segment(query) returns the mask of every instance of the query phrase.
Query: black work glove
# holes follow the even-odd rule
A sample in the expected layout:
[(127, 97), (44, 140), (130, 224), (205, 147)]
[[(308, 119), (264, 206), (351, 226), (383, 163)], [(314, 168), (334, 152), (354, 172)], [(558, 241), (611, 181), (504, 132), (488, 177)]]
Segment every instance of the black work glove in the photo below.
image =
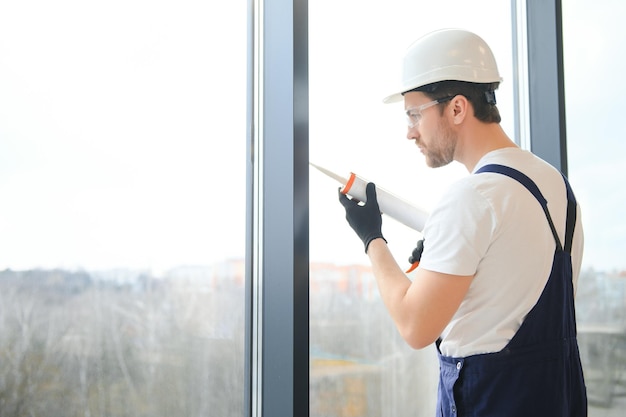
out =
[(350, 199), (339, 191), (339, 200), (345, 209), (346, 213), (346, 218), (349, 224), (363, 242), (365, 249), (365, 253), (367, 253), (369, 243), (376, 238), (381, 238), (386, 241), (383, 236), (381, 231), (382, 223), (382, 218), (378, 203), (376, 196), (376, 191), (375, 184), (370, 182), (366, 187), (366, 202), (362, 205), (356, 200)]
[(424, 239), (422, 239), (417, 242), (416, 246), (413, 250), (411, 255), (408, 259), (409, 263), (411, 264), (410, 268), (406, 271), (404, 272), (409, 273), (416, 269), (419, 265), (424, 248), (423, 243), (424, 245)]
[(416, 248), (414, 248), (411, 255), (408, 260), (410, 264), (413, 264), (420, 261), (421, 260), (421, 256), (424, 248), (424, 239), (422, 239), (417, 242)]

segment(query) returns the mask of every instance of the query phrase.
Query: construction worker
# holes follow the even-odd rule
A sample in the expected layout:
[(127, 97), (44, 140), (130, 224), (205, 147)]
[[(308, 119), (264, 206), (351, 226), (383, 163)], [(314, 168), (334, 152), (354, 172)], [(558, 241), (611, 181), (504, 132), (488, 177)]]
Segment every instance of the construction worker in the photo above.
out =
[(445, 29), (430, 33), (411, 44), (404, 58), (402, 84), (385, 102), (403, 101), (408, 123), (407, 138), (416, 144), (429, 166), (435, 168), (457, 161), (465, 166), (470, 174), (453, 184), (434, 208), (424, 227), (423, 238), (409, 260), (420, 262), (411, 280), (392, 256), (382, 232), (382, 220), (373, 183), (367, 184), (365, 204), (340, 193), (339, 198), (345, 209), (347, 221), (361, 239), (371, 263), (382, 299), (399, 332), (409, 345), (419, 350), (436, 342), (440, 365), (437, 416), (551, 417), (587, 415), (586, 391), (576, 337), (574, 295), (583, 252), (583, 233), (579, 208), (567, 180), (558, 170), (530, 152), (519, 148), (502, 129), (494, 93), (501, 80), (493, 53), (485, 41), (475, 34), (464, 30)]

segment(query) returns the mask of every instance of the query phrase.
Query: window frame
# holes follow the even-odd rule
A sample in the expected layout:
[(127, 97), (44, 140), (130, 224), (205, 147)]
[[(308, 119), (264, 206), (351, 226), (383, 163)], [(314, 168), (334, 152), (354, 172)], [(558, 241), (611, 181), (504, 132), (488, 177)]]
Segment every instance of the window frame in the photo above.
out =
[(245, 415), (309, 416), (309, 307), (309, 303), (308, 127), (308, 1), (265, 0), (261, 1), (249, 0), (248, 35), (247, 149), (246, 304)]
[(555, 0), (551, 2), (539, 2), (524, 0), (512, 0), (514, 36), (514, 56), (516, 100), (517, 105), (516, 114), (520, 115), (520, 119), (516, 119), (516, 136), (521, 138), (521, 145), (548, 162), (567, 176), (567, 159), (564, 82), (562, 25), (562, 9), (561, 0)]

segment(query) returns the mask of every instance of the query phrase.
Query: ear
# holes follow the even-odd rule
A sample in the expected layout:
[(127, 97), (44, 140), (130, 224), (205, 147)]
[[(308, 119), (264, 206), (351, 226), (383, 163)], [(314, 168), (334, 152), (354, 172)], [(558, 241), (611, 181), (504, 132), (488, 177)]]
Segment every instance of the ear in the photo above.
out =
[(469, 115), (471, 111), (471, 104), (465, 96), (461, 95), (457, 95), (451, 100), (450, 107), (453, 119), (453, 123), (458, 125), (462, 123)]

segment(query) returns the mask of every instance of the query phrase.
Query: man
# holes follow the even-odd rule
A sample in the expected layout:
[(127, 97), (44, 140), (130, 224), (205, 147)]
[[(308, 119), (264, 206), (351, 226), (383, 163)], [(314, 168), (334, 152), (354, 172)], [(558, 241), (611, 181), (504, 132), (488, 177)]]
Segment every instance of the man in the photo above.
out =
[(395, 261), (382, 234), (382, 221), (373, 183), (367, 185), (367, 202), (361, 203), (340, 194), (348, 222), (364, 243), (383, 300), (400, 333), (410, 346), (419, 349), (436, 342), (440, 360), (440, 375), (437, 414), (441, 416), (551, 416), (587, 416), (587, 399), (576, 339), (574, 293), (583, 251), (583, 235), (579, 210), (567, 180), (555, 168), (512, 142), (501, 127), (494, 93), (501, 80), (494, 57), (488, 45), (477, 35), (464, 30), (446, 29), (427, 34), (411, 45), (404, 59), (402, 87), (396, 93), (386, 98), (385, 102), (403, 101), (409, 126), (407, 138), (415, 142), (430, 167), (444, 166), (454, 160), (464, 165), (470, 174), (453, 185), (434, 209), (424, 228), (421, 259), (412, 282)]

